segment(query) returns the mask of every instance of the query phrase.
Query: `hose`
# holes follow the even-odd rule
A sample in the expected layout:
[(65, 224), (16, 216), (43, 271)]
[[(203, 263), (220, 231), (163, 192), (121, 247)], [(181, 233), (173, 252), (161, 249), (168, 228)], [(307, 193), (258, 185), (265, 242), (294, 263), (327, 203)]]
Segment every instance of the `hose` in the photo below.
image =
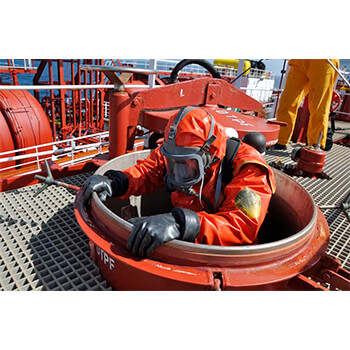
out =
[(176, 82), (177, 80), (178, 74), (181, 69), (188, 65), (193, 64), (197, 64), (208, 70), (214, 78), (221, 79), (220, 75), (211, 63), (205, 60), (201, 59), (185, 59), (177, 63), (177, 64), (174, 68), (169, 79), (168, 83), (171, 84)]

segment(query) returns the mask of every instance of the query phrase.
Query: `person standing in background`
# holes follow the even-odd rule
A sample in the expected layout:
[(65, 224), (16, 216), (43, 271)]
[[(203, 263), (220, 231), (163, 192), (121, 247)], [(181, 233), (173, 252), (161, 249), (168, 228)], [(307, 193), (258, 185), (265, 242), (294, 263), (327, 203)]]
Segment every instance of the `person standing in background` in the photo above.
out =
[[(320, 145), (323, 150), (326, 146), (326, 142), (331, 101), (332, 101), (333, 88), (337, 78), (337, 73), (326, 59), (293, 59), (289, 61), (290, 69), (287, 78), (284, 90), (282, 94), (277, 113), (277, 120), (288, 123), (286, 127), (281, 128), (278, 141), (274, 148), (285, 150), (292, 136), (295, 124), (298, 108), (308, 93), (309, 110), (310, 114), (307, 132), (307, 145), (312, 146), (317, 145), (322, 131)], [(330, 61), (339, 69), (339, 59), (331, 59)]]

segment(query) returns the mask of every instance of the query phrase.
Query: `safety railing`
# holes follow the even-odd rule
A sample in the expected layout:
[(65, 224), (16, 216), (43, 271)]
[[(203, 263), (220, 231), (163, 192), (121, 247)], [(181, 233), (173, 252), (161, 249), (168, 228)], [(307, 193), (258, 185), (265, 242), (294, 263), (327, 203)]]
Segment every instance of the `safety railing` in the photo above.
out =
[[(273, 79), (276, 77), (275, 76), (272, 72), (259, 69), (255, 68), (250, 68), (246, 75), (243, 75), (250, 78), (269, 79)], [(230, 77), (234, 78), (237, 77), (238, 73), (238, 69), (232, 67), (218, 66), (214, 65), (215, 68), (220, 74), (221, 75), (225, 77)]]
[(25, 172), (21, 171), (21, 174), (26, 173), (33, 173), (41, 171), (41, 163), (44, 159), (56, 162), (62, 167), (64, 167), (83, 162), (101, 154), (108, 153), (109, 137), (109, 132), (102, 132), (60, 141), (32, 146), (20, 149), (13, 150), (0, 153), (0, 163), (15, 162), (19, 163), (19, 164), (8, 166), (0, 169), (0, 174), (6, 172), (27, 169)]
[(29, 70), (35, 69), (34, 65), (31, 59), (0, 59), (0, 69), (6, 70), (7, 69), (20, 69)]
[[(163, 59), (161, 60), (156, 60), (156, 69), (160, 71), (167, 72), (171, 73), (172, 70), (180, 60), (169, 60)], [(150, 69), (150, 60), (140, 59), (121, 59), (120, 62), (124, 65), (130, 65), (137, 68), (146, 69)], [(195, 64), (190, 65), (186, 66), (181, 70), (181, 73), (196, 74), (201, 75), (206, 74), (210, 74), (204, 68), (200, 66)]]
[[(125, 65), (130, 65), (137, 68), (146, 69), (150, 69), (150, 60), (140, 59), (121, 59), (120, 62)], [(156, 69), (161, 71), (170, 73), (175, 66), (180, 60), (166, 60), (156, 60)], [(208, 75), (209, 74), (206, 69), (196, 64), (191, 64), (182, 68), (181, 73), (204, 75)], [(269, 71), (262, 70), (255, 68), (251, 68), (247, 75), (251, 78), (263, 78), (274, 79), (275, 77), (273, 73)], [(222, 75), (229, 77), (236, 77), (238, 73), (238, 70), (232, 67), (224, 67), (214, 65), (215, 69)], [(112, 64), (111, 62), (108, 63), (106, 62), (107, 65)]]
[(271, 99), (272, 99), (273, 91), (274, 91), (273, 86), (273, 81), (270, 87), (265, 86), (261, 87), (241, 87), (239, 88), (247, 94), (247, 95), (252, 97), (258, 101), (262, 103), (273, 102)]

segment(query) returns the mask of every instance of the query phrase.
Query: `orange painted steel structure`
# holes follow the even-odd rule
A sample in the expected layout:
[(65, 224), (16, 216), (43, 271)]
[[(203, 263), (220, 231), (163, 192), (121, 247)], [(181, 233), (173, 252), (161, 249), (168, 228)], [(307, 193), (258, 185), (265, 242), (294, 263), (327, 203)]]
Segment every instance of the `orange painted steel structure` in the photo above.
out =
[(325, 164), (326, 152), (320, 149), (308, 149), (307, 147), (303, 147), (300, 151), (300, 155), (297, 161), (297, 168), (309, 174), (314, 174), (321, 173), (323, 169)]
[[(93, 60), (89, 59), (79, 60), (48, 60), (39, 60), (38, 68), (26, 72), (36, 72), (33, 81), (35, 86), (76, 85), (75, 89), (62, 89), (34, 90), (34, 97), (27, 90), (0, 90), (0, 125), (2, 129), (2, 135), (0, 143), (0, 152), (4, 152), (60, 140), (65, 140), (97, 133), (103, 131), (105, 122), (105, 104), (109, 99), (110, 88), (86, 88), (87, 85), (105, 85), (102, 72), (84, 71), (80, 69), (82, 64), (104, 64), (104, 60)], [(20, 168), (0, 173), (0, 190), (4, 191), (17, 187), (27, 186), (38, 182), (31, 173), (23, 175), (24, 169)], [(130, 85), (147, 85), (147, 77), (141, 74), (130, 78)], [(67, 167), (75, 171), (86, 171), (97, 168), (92, 163), (88, 164), (80, 164)], [(22, 73), (22, 69), (14, 68), (10, 70), (14, 85), (19, 85), (17, 74)], [(15, 161), (0, 162), (0, 170), (15, 165)], [(54, 176), (58, 177), (70, 173), (63, 169), (56, 169)], [(91, 138), (85, 138), (78, 142), (86, 144), (97, 142)], [(19, 155), (19, 152), (6, 153), (7, 157)], [(68, 147), (68, 144), (60, 143), (58, 147), (63, 148)], [(129, 94), (139, 89), (129, 88)], [(30, 171), (32, 167), (26, 166), (26, 171)], [(9, 68), (0, 72), (9, 73)], [(54, 168), (60, 168), (59, 164), (55, 164)], [(39, 175), (44, 175), (46, 170), (42, 171)], [(79, 88), (79, 85), (85, 85), (85, 88)], [(41, 146), (40, 151), (47, 150)], [(35, 158), (24, 160), (28, 162)], [(33, 151), (24, 151), (28, 153)]]
[[(112, 220), (108, 212), (95, 195), (89, 210), (82, 206), (80, 191), (76, 199), (75, 212), (79, 223), (90, 239), (91, 254), (105, 277), (115, 289), (138, 290), (204, 290), (212, 289), (237, 290), (289, 290), (326, 289), (307, 277), (309, 276), (322, 283), (331, 283), (345, 290), (349, 284), (349, 273), (341, 268), (337, 260), (325, 254), (329, 235), (328, 226), (323, 216), (310, 199), (291, 179), (280, 173), (276, 173), (283, 193), (270, 210), (279, 221), (276, 226), (282, 230), (273, 232), (274, 241), (262, 242), (257, 246), (234, 248), (203, 246), (180, 242), (172, 242), (158, 249), (153, 259), (139, 259), (132, 256), (124, 247), (130, 231), (130, 226), (126, 221), (121, 225)], [(187, 105), (197, 105), (213, 114), (222, 125), (235, 128), (240, 137), (253, 130), (263, 132), (271, 146), (276, 142), (280, 125), (255, 116), (262, 116), (262, 105), (222, 80), (203, 78), (141, 92), (134, 89), (126, 91), (114, 91), (111, 95), (111, 117), (110, 158), (120, 155), (131, 150), (134, 143), (137, 125), (141, 125), (152, 131), (162, 132), (169, 118), (181, 107)], [(56, 96), (53, 90), (49, 96), (41, 100), (50, 116), (56, 136), (56, 117), (62, 128), (61, 136), (79, 135), (100, 128), (102, 119), (94, 119), (92, 111), (100, 111), (101, 95), (88, 93), (82, 98), (76, 90), (70, 96), (63, 88)], [(52, 164), (53, 173), (61, 176), (95, 169), (105, 163), (106, 159), (96, 159), (88, 164), (74, 166), (69, 169), (62, 169), (56, 164)], [(58, 81), (53, 81), (53, 60), (48, 60), (50, 84), (69, 84), (63, 73), (65, 60), (57, 60), (59, 75)], [(290, 203), (290, 192), (299, 194), (294, 198), (303, 204), (302, 209)], [(92, 83), (91, 72), (80, 72), (77, 76), (84, 75), (85, 82)], [(284, 209), (290, 217), (276, 214), (277, 210)], [(267, 220), (265, 232), (270, 233), (271, 223)], [(74, 60), (70, 60), (72, 75), (75, 71)], [(97, 96), (97, 104), (85, 101)], [(295, 232), (285, 232), (287, 226), (293, 227)], [(77, 107), (86, 114), (77, 114)], [(39, 72), (44, 72), (44, 63)]]
[[(259, 131), (265, 135), (268, 145), (272, 145), (277, 142), (280, 125), (268, 121), (262, 118), (263, 114), (263, 109), (261, 104), (230, 84), (221, 79), (205, 78), (197, 79), (138, 92), (130, 95), (125, 91), (114, 91), (110, 97), (110, 140), (118, 140), (118, 142), (110, 142), (110, 159), (132, 150), (136, 132), (136, 126), (140, 125), (151, 131), (162, 133), (169, 119), (182, 106), (199, 106), (213, 113), (214, 117), (225, 127), (230, 127), (236, 129), (240, 137), (251, 131)], [(234, 110), (223, 109), (222, 106), (236, 109)], [(254, 115), (261, 117), (257, 119)], [(238, 108), (240, 112), (235, 111)]]
[[(10, 129), (5, 118), (0, 109), (0, 128), (1, 132), (0, 143), (0, 153), (10, 151), (15, 149)], [(0, 163), (0, 169), (2, 169), (15, 165), (15, 161), (7, 161), (9, 162)], [(10, 152), (9, 156), (15, 156), (15, 154), (13, 151), (12, 155)]]
[[(105, 120), (105, 102), (109, 101), (110, 89), (93, 87), (70, 90), (68, 89), (50, 90), (44, 97), (38, 90), (34, 91), (34, 95), (40, 102), (45, 112), (50, 117), (53, 136), (63, 140), (72, 137), (72, 135), (80, 137), (89, 133), (101, 132), (104, 128)], [(37, 71), (33, 80), (34, 85), (96, 85), (108, 84), (104, 82), (104, 74), (100, 71), (92, 71), (82, 70), (80, 66), (87, 65), (104, 65), (105, 60), (101, 59), (69, 59), (71, 60), (63, 59), (54, 60), (51, 59), (47, 60), (40, 60)], [(130, 78), (129, 85), (147, 85), (147, 76), (140, 74), (135, 74)], [(158, 84), (165, 84), (159, 79), (157, 79)], [(115, 67), (117, 65), (112, 59), (112, 63)], [(136, 91), (131, 88), (127, 91)], [(48, 81), (43, 79), (48, 76)], [(121, 65), (119, 59), (117, 64)]]
[[(274, 198), (274, 203), (269, 209), (271, 220), (265, 220), (265, 237), (258, 246), (226, 247), (199, 245), (187, 242), (172, 241), (157, 249), (151, 259), (142, 259), (132, 256), (125, 247), (132, 225), (118, 216), (127, 213), (127, 217), (133, 210), (127, 201), (118, 204), (118, 199), (112, 199), (105, 206), (94, 193), (90, 208), (86, 209), (82, 203), (82, 192), (78, 192), (75, 202), (75, 212), (78, 223), (89, 238), (92, 257), (99, 267), (102, 274), (115, 289), (122, 290), (318, 290), (326, 290), (326, 288), (307, 277), (310, 269), (324, 271), (320, 267), (325, 259), (329, 236), (328, 225), (322, 213), (316, 207), (310, 195), (292, 179), (277, 171), (276, 175), (279, 191)], [(207, 78), (203, 78), (130, 94), (121, 89), (112, 93), (110, 99), (110, 161), (97, 170), (96, 174), (102, 174), (110, 168), (121, 170), (133, 164), (128, 162), (128, 157), (142, 158), (147, 155), (148, 151), (127, 154), (134, 142), (136, 125), (141, 125), (150, 130), (162, 133), (169, 118), (182, 106), (195, 105), (210, 111), (220, 124), (236, 128), (240, 137), (253, 130), (262, 132), (270, 143), (277, 142), (280, 125), (253, 116), (261, 116), (262, 108), (261, 104), (222, 80)], [(157, 198), (150, 201), (146, 207), (157, 210), (157, 203), (161, 203), (161, 210), (166, 210), (166, 200)], [(320, 275), (314, 273), (316, 281), (326, 282)], [(159, 212), (147, 212), (140, 215), (152, 215)], [(344, 287), (348, 280), (345, 276), (345, 282), (337, 285)], [(234, 107), (234, 111), (222, 107)], [(332, 273), (339, 270), (339, 265)]]
[[(0, 92), (0, 111), (3, 117), (2, 124), (5, 121), (12, 137), (12, 144), (11, 142), (6, 127), (4, 127), (4, 136), (11, 148), (7, 147), (7, 150), (15, 150), (41, 144), (49, 143), (52, 141), (51, 130), (49, 122), (39, 103), (29, 92), (20, 90), (4, 90)], [(23, 153), (31, 153), (29, 150)], [(44, 148), (43, 151), (50, 149), (48, 148)]]
[[(80, 136), (85, 135), (89, 132), (99, 132), (103, 130), (104, 122), (104, 105), (106, 89), (89, 89), (86, 88), (72, 91), (63, 89), (56, 90), (50, 90), (48, 95), (41, 97), (38, 90), (34, 91), (34, 95), (41, 103), (45, 112), (50, 117), (53, 137), (65, 140), (73, 135)], [(103, 84), (103, 75), (98, 72), (89, 72), (80, 70), (80, 65), (89, 63), (104, 64), (104, 60), (72, 60), (40, 60), (37, 71), (33, 80), (34, 85), (58, 85)], [(48, 80), (43, 81), (44, 73), (48, 74)]]
[[(299, 184), (283, 173), (275, 171), (278, 189), (270, 206), (268, 216), (259, 234), (261, 244), (250, 246), (226, 247), (213, 246), (177, 241), (172, 241), (157, 249), (151, 259), (143, 259), (132, 256), (125, 248), (132, 226), (121, 217), (130, 203), (116, 199), (111, 199), (104, 205), (95, 193), (92, 198), (91, 207), (87, 209), (82, 203), (82, 191), (79, 191), (75, 201), (75, 213), (79, 224), (90, 240), (91, 256), (99, 267), (102, 274), (116, 290), (290, 290), (327, 289), (306, 278), (309, 270), (324, 258), (329, 238), (329, 229), (323, 214), (316, 207), (311, 197)], [(102, 174), (109, 169), (120, 169), (130, 166), (138, 159), (146, 157), (150, 151), (144, 151), (117, 157), (104, 165), (95, 173)], [(141, 198), (141, 215), (149, 215), (166, 210), (166, 201), (159, 192), (156, 197)], [(291, 199), (290, 193), (294, 194)]]
[[(8, 59), (7, 59), (7, 67), (1, 67), (0, 65), (0, 73), (9, 74), (13, 85), (19, 85), (18, 74), (27, 73), (25, 74), (31, 73), (35, 73), (36, 71), (35, 66), (34, 68), (34, 63), (33, 61), (31, 66), (21, 67), (14, 66), (12, 60)], [(1, 76), (0, 78), (0, 85), (1, 83)]]
[[(104, 123), (104, 102), (106, 89), (90, 89), (65, 90), (67, 89), (48, 90), (44, 93), (34, 90), (34, 96), (25, 90), (0, 90), (0, 122), (1, 130), (0, 152), (4, 152), (53, 142), (60, 139), (64, 140), (77, 136), (103, 131)], [(17, 74), (25, 72), (36, 73), (33, 79), (34, 85), (49, 85), (88, 84), (100, 84), (103, 80), (102, 74), (98, 72), (88, 72), (80, 70), (80, 64), (96, 62), (103, 64), (104, 60), (40, 60), (38, 68), (26, 69), (11, 67), (1, 70), (2, 73), (10, 73), (14, 85), (19, 85)], [(0, 169), (15, 165), (14, 161), (0, 163)], [(7, 157), (23, 154), (16, 152), (7, 155)], [(6, 179), (6, 185), (13, 181), (10, 177)], [(49, 146), (45, 148), (41, 147), (41, 151), (49, 150)], [(29, 162), (35, 158), (17, 162)], [(48, 81), (43, 80), (44, 74), (48, 77)], [(89, 144), (89, 139), (85, 138), (84, 142)], [(64, 148), (66, 144), (57, 145)], [(24, 155), (33, 151), (25, 151)]]

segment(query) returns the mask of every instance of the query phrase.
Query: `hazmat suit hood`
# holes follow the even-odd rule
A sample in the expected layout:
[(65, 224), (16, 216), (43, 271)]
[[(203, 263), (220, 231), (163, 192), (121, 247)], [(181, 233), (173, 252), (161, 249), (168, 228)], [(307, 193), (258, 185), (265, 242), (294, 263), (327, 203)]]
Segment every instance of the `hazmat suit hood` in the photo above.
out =
[(225, 157), (227, 136), (223, 127), (219, 125), (209, 113), (202, 109), (190, 107), (182, 110), (175, 116), (170, 119), (166, 128), (164, 142), (161, 149), (164, 157), (167, 170), (166, 181), (169, 189), (182, 191), (188, 194), (194, 195), (202, 198), (202, 191), (203, 185), (215, 192), (218, 177), (222, 159)]
[[(202, 109), (198, 108), (194, 108), (188, 112), (180, 122), (178, 126), (175, 140), (176, 146), (183, 147), (202, 147), (208, 138), (212, 124), (214, 122), (213, 134), (217, 138), (210, 144), (209, 153), (212, 157), (214, 156), (222, 160), (225, 155), (226, 149), (226, 142), (228, 138), (223, 127), (215, 121), (213, 117), (211, 117), (209, 113)], [(169, 119), (165, 132), (164, 143), (166, 144), (168, 139), (170, 127), (172, 126), (177, 116), (177, 114)]]

